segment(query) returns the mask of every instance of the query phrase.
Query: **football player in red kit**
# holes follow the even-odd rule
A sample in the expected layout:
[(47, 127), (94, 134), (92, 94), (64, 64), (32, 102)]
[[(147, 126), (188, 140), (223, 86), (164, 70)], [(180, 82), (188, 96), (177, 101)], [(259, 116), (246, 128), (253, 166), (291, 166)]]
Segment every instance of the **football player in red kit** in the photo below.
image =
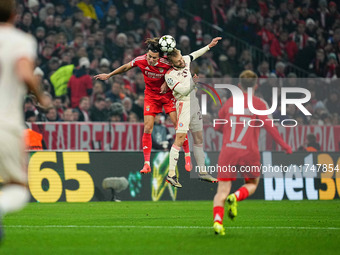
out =
[[(223, 226), (224, 206), (226, 199), (228, 206), (228, 217), (232, 219), (237, 216), (237, 201), (241, 201), (245, 199), (256, 191), (259, 182), (260, 172), (260, 156), (258, 144), (260, 129), (260, 125), (255, 122), (263, 123), (263, 127), (269, 132), (276, 142), (288, 153), (292, 153), (291, 147), (283, 141), (277, 129), (273, 124), (271, 116), (253, 114), (248, 110), (247, 93), (247, 88), (252, 87), (255, 89), (258, 77), (254, 72), (247, 70), (241, 73), (240, 77), (239, 88), (243, 91), (245, 115), (237, 115), (233, 114), (233, 101), (236, 98), (231, 98), (227, 100), (219, 112), (219, 118), (229, 122), (226, 124), (216, 124), (215, 128), (223, 132), (223, 146), (218, 159), (218, 165), (220, 168), (218, 174), (218, 185), (217, 192), (214, 198), (213, 216), (214, 218), (214, 230), (216, 234), (225, 235), (225, 230)], [(245, 184), (234, 193), (229, 195), (232, 184), (232, 181), (236, 181), (237, 172), (240, 172), (245, 179)], [(256, 96), (252, 96), (253, 107), (258, 110), (264, 110), (268, 109), (267, 103)], [(252, 171), (235, 171), (235, 170), (256, 169)], [(231, 172), (230, 167), (234, 168)], [(248, 126), (249, 120), (251, 124)]]
[[(147, 53), (141, 56), (139, 56), (130, 62), (125, 64), (108, 74), (103, 73), (93, 76), (97, 79), (106, 80), (115, 75), (123, 73), (135, 67), (139, 67), (143, 74), (145, 83), (144, 112), (144, 132), (142, 142), (144, 158), (144, 164), (143, 168), (140, 172), (144, 174), (151, 172), (150, 161), (150, 157), (152, 146), (152, 141), (151, 134), (153, 130), (155, 115), (162, 112), (162, 107), (164, 107), (165, 112), (170, 115), (171, 120), (175, 127), (177, 126), (176, 103), (171, 91), (163, 92), (167, 88), (164, 77), (168, 69), (172, 67), (166, 58), (161, 57), (163, 54), (158, 45), (159, 38), (146, 39)], [(186, 138), (185, 144), (182, 145), (185, 153), (185, 167), (188, 171), (192, 168), (188, 141)]]

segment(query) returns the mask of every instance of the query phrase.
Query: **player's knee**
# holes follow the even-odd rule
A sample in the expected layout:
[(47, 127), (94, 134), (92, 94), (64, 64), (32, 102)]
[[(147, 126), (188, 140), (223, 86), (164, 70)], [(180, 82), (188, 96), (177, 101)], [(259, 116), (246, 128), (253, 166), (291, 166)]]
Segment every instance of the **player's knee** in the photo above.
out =
[(151, 134), (153, 130), (153, 125), (149, 124), (145, 124), (144, 127), (144, 133), (146, 133)]

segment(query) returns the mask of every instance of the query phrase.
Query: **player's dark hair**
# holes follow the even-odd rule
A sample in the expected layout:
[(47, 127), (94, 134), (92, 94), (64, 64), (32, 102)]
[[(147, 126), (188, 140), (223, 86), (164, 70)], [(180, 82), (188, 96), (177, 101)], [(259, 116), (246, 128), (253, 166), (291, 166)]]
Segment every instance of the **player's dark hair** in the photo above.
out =
[(16, 4), (15, 5), (15, 0), (0, 0), (0, 22), (8, 22), (13, 14), (15, 14)]
[(239, 77), (240, 79), (240, 81), (239, 82), (244, 89), (255, 86), (257, 84), (258, 76), (253, 71), (249, 70), (246, 70), (242, 72)]
[(145, 43), (147, 46), (147, 51), (149, 51), (150, 49), (150, 51), (155, 53), (159, 53), (160, 58), (161, 57), (163, 56), (163, 52), (161, 50), (159, 46), (159, 42), (158, 44), (159, 38), (157, 37), (153, 38), (148, 38), (145, 42)]

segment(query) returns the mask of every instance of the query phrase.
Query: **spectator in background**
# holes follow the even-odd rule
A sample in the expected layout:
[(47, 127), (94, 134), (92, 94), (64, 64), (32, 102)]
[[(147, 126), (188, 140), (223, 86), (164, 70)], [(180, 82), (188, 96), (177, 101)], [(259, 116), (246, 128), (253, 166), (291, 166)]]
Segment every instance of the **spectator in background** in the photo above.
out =
[(271, 53), (273, 57), (277, 58), (279, 60), (288, 60), (292, 62), (294, 62), (295, 56), (297, 54), (298, 50), (296, 43), (288, 38), (288, 32), (286, 31), (282, 31), (279, 36), (279, 39), (274, 39), (270, 47), (270, 53)]
[(91, 95), (93, 86), (91, 77), (88, 73), (88, 69), (90, 65), (89, 59), (85, 57), (81, 57), (79, 61), (79, 67), (74, 72), (68, 83), (68, 95), (71, 101), (71, 107), (74, 108), (78, 107), (81, 98)]
[(313, 134), (308, 134), (306, 139), (305, 144), (304, 146), (301, 146), (297, 149), (300, 151), (315, 152), (320, 151), (321, 147), (319, 143), (316, 142), (316, 136)]
[(154, 122), (154, 126), (152, 134), (152, 149), (169, 151), (172, 145), (173, 140), (171, 135), (167, 127), (163, 124), (165, 117), (161, 114), (156, 114)]
[(62, 103), (62, 98), (60, 97), (55, 97), (53, 100), (53, 104), (56, 110), (57, 110), (58, 118), (61, 119), (63, 115), (64, 111)]
[(60, 121), (60, 119), (58, 115), (57, 110), (55, 107), (52, 107), (48, 109), (46, 115), (46, 117), (47, 121), (52, 122)]
[(144, 95), (139, 95), (137, 99), (134, 103), (131, 110), (132, 112), (136, 113), (137, 116), (139, 120), (143, 120), (144, 118)]
[(108, 117), (108, 113), (105, 107), (105, 99), (101, 97), (97, 97), (97, 98), (94, 103), (94, 105), (90, 108), (89, 112), (89, 116), (91, 120), (91, 121), (95, 121), (97, 122), (102, 121), (100, 122), (107, 121)]
[(121, 96), (120, 98), (121, 89), (121, 85), (117, 82), (113, 82), (113, 84), (111, 86), (111, 90), (106, 93), (106, 97), (111, 99), (112, 102), (121, 102)]
[(131, 123), (136, 123), (140, 122), (140, 121), (136, 113), (132, 112), (131, 112), (128, 117), (128, 122)]
[(107, 13), (105, 15), (102, 20), (101, 25), (102, 29), (103, 28), (109, 25), (116, 25), (114, 26), (119, 27), (121, 23), (120, 19), (118, 15), (117, 9), (115, 5), (111, 5), (108, 9)]
[(91, 2), (91, 0), (81, 0), (77, 5), (77, 6), (83, 13), (84, 17), (87, 17), (93, 19), (93, 20), (97, 20), (97, 17), (95, 9)]
[(63, 113), (63, 121), (68, 122), (73, 122), (75, 119), (75, 117), (72, 109), (70, 108), (66, 109)]
[(95, 8), (96, 15), (99, 20), (103, 20), (107, 13), (110, 9), (113, 4), (112, 0), (96, 0), (94, 6), (94, 10)]
[(289, 39), (290, 39), (294, 42), (295, 42), (299, 50), (301, 50), (306, 46), (308, 38), (308, 36), (305, 32), (306, 28), (306, 22), (302, 20), (300, 21), (299, 22), (296, 31), (290, 34)]
[(90, 108), (90, 102), (89, 97), (85, 96), (80, 99), (79, 105), (80, 106), (76, 107), (76, 111), (77, 110), (79, 114), (77, 115), (80, 117), (76, 118), (74, 119), (78, 121), (83, 121), (87, 122), (91, 120), (90, 119), (88, 113), (88, 112)]
[(334, 91), (329, 94), (327, 99), (326, 100), (325, 105), (329, 112), (332, 114), (337, 113), (335, 114), (340, 114), (340, 106), (339, 93), (336, 91)]

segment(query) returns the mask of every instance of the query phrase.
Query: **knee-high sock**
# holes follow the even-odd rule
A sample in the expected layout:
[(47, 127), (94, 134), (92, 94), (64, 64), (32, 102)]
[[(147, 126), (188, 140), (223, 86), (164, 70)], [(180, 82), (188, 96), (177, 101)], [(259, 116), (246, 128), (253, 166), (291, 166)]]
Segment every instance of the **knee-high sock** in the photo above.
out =
[(169, 160), (169, 176), (171, 177), (175, 175), (175, 171), (179, 156), (179, 153), (180, 147), (177, 146), (173, 144), (170, 151)]
[(203, 144), (194, 144), (193, 147), (194, 152), (194, 156), (196, 160), (197, 164), (199, 167), (199, 172), (202, 173), (206, 172), (205, 165), (205, 155), (203, 149)]
[(152, 139), (151, 134), (145, 133), (143, 135), (142, 142), (144, 158), (144, 161), (148, 163), (150, 162), (150, 158), (152, 146)]
[(235, 192), (234, 193), (237, 199), (237, 201), (241, 201), (245, 199), (249, 196), (249, 192), (247, 188), (243, 187), (240, 188)]
[(5, 214), (17, 211), (23, 208), (28, 201), (29, 201), (30, 195), (28, 189), (20, 185), (14, 184), (10, 185), (8, 185), (4, 187), (1, 191), (0, 200), (0, 211), (1, 215), (5, 215)]
[(219, 206), (215, 206), (213, 209), (213, 212), (214, 222), (220, 222), (218, 223), (223, 224), (224, 211), (224, 207)]
[(190, 151), (188, 139), (188, 135), (186, 135), (185, 140), (182, 147), (183, 147), (184, 153), (185, 151), (185, 156), (190, 156)]

